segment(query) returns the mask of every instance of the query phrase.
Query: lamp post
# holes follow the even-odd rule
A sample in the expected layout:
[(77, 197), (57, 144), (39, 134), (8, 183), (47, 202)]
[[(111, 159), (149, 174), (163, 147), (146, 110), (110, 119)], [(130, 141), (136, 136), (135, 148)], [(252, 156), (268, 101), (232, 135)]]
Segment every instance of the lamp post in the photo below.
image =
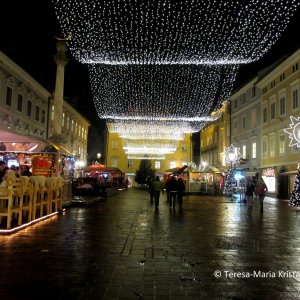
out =
[(225, 148), (225, 162), (229, 164), (230, 164), (230, 169), (226, 179), (224, 190), (224, 194), (230, 196), (231, 198), (231, 202), (233, 199), (233, 188), (235, 185), (235, 183), (233, 171), (233, 166), (237, 164), (238, 164), (239, 161), (241, 156), (240, 153), (240, 148), (234, 147), (231, 143), (230, 147)]

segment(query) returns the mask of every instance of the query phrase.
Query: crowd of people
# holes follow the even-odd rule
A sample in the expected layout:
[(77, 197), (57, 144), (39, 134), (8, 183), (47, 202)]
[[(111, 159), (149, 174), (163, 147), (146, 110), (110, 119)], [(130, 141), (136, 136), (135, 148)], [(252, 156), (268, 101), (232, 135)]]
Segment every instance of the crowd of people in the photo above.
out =
[(13, 170), (15, 173), (16, 177), (25, 176), (32, 176), (32, 174), (29, 167), (30, 166), (24, 165), (20, 167), (13, 165), (12, 165), (9, 167), (7, 166), (5, 162), (1, 160), (0, 163), (0, 183), (1, 183), (7, 172), (7, 170)]
[(183, 200), (183, 196), (185, 192), (185, 185), (182, 179), (182, 178), (173, 176), (167, 179), (168, 180), (164, 183), (160, 180), (159, 176), (156, 176), (154, 180), (149, 182), (149, 187), (150, 201), (153, 202), (154, 200), (155, 208), (157, 211), (159, 207), (160, 193), (166, 190), (167, 197), (167, 201), (169, 204), (170, 209), (175, 209), (176, 203), (177, 202), (179, 206), (179, 210), (180, 209), (182, 208)]

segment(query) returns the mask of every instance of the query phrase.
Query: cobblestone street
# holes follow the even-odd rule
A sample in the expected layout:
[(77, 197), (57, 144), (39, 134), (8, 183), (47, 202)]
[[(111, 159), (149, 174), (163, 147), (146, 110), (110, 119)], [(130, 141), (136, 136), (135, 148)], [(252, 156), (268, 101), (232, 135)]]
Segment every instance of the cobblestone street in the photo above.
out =
[(159, 211), (155, 212), (154, 205), (149, 202), (147, 190), (130, 189), (96, 204), (86, 207), (69, 207), (61, 214), (10, 236), (0, 236), (0, 254), (1, 258), (0, 279), (0, 300), (28, 299), (203, 299), (300, 299), (300, 212), (292, 211), (288, 206), (288, 202), (270, 198), (265, 199), (264, 213), (260, 215), (258, 199), (255, 201), (253, 211), (249, 215), (246, 204), (235, 201), (232, 202), (222, 197), (208, 197), (193, 195), (185, 196), (182, 211), (169, 209), (165, 194), (161, 195)]

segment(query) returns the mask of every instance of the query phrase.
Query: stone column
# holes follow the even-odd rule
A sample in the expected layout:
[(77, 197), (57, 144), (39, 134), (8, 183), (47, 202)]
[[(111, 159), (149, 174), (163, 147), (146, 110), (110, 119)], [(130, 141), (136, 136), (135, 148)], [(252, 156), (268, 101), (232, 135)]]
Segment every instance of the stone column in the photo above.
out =
[(57, 53), (54, 58), (57, 66), (56, 79), (54, 96), (54, 100), (53, 102), (54, 106), (53, 135), (54, 137), (58, 137), (61, 135), (62, 127), (62, 113), (64, 97), (64, 72), (65, 66), (68, 62), (68, 59), (66, 55), (67, 48), (65, 40), (58, 40), (56, 45)]

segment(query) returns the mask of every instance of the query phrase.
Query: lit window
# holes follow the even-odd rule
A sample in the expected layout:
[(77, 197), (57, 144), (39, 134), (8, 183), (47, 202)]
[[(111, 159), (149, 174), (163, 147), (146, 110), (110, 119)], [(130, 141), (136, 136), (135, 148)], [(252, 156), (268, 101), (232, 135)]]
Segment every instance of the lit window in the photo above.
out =
[(170, 169), (175, 168), (176, 168), (176, 161), (170, 161)]
[(252, 158), (255, 159), (256, 157), (256, 142), (253, 142), (252, 145)]
[(285, 152), (285, 137), (284, 135), (280, 135), (279, 138), (279, 154), (284, 154)]
[(161, 167), (161, 162), (159, 161), (155, 161), (155, 169), (160, 169)]

